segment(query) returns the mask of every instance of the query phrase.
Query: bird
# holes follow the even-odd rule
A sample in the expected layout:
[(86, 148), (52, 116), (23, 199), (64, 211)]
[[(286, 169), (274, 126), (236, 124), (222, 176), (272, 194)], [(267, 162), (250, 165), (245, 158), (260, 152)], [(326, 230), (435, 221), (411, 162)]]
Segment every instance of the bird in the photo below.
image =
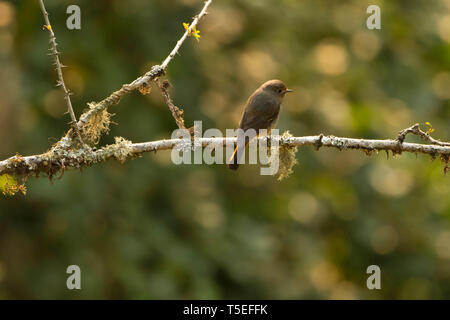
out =
[(284, 97), (288, 92), (292, 92), (293, 90), (287, 88), (283, 81), (275, 79), (264, 83), (250, 95), (245, 105), (239, 125), (239, 128), (245, 132), (249, 129), (254, 129), (257, 135), (247, 136), (244, 143), (243, 139), (238, 136), (238, 140), (237, 145), (233, 153), (228, 162), (228, 167), (233, 170), (237, 170), (239, 166), (239, 160), (249, 142), (258, 135), (259, 129), (267, 129), (269, 133), (276, 126), (279, 116), (281, 104)]

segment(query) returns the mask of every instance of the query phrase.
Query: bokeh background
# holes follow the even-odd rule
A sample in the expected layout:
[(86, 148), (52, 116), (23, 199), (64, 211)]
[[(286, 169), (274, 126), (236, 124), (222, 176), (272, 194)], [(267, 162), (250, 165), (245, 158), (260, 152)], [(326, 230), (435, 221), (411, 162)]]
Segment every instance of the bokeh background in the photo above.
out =
[[(127, 299), (214, 299), (229, 298), (280, 299), (383, 299), (450, 298), (450, 178), (443, 175), (443, 164), (424, 155), (404, 154), (396, 158), (379, 153), (369, 157), (360, 151), (315, 150), (308, 147), (299, 149), (294, 174), (280, 183), (272, 176), (260, 176), (258, 166), (243, 165), (236, 174), (223, 165), (173, 165), (167, 150), (122, 163), (112, 161), (79, 171), (66, 172), (62, 180), (29, 179), (27, 196), (0, 197), (0, 298)], [(237, 126), (246, 97), (266, 79), (280, 78), (296, 91), (285, 100), (278, 128), (298, 136), (322, 133), (361, 138), (394, 138), (398, 131), (417, 122), (432, 122), (434, 137), (450, 141), (450, 0), (367, 1), (295, 0), (215, 0), (200, 26), (201, 40), (188, 39), (168, 69), (174, 103), (184, 109), (187, 125), (202, 119), (204, 128), (214, 127), (223, 130)], [(150, 66), (162, 62), (183, 32), (182, 22), (189, 22), (204, 4), (199, 0), (120, 0), (76, 1), (46, 0), (46, 4), (59, 45), (67, 85), (74, 93), (72, 99), (78, 117), (89, 102), (100, 100), (148, 70)], [(67, 129), (65, 106), (47, 50), (49, 46), (37, 0), (1, 1), (0, 8), (0, 157), (4, 159), (18, 152), (23, 155), (45, 152)], [(112, 143), (115, 135), (139, 142), (169, 137), (176, 126), (158, 90), (154, 88), (150, 95), (130, 94), (112, 109), (116, 124), (100, 144)], [(66, 266), (74, 264), (81, 266), (82, 290), (69, 291), (66, 287)], [(77, 3), (82, 9), (81, 31), (66, 29), (66, 7)], [(366, 289), (366, 267), (379, 264), (382, 274), (382, 290)], [(371, 3), (381, 6), (382, 30), (366, 29), (367, 8)]]

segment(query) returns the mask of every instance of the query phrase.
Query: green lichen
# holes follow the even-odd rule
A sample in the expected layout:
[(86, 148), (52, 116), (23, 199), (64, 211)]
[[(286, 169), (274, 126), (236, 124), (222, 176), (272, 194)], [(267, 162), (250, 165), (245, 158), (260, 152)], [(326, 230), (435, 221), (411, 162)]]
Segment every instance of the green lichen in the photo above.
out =
[(92, 103), (88, 103), (89, 108), (88, 112), (92, 112), (93, 114), (81, 128), (82, 137), (84, 141), (91, 145), (97, 145), (99, 141), (102, 134), (109, 132), (109, 128), (111, 121), (111, 114), (105, 109), (101, 110), (100, 105), (94, 102), (90, 102)]
[(96, 157), (95, 158), (95, 162), (103, 161), (113, 157), (120, 161), (123, 164), (127, 158), (127, 157), (131, 155), (132, 147), (131, 149), (132, 142), (121, 137), (115, 137), (115, 144), (108, 145), (99, 150), (95, 152)]
[(289, 131), (285, 131), (281, 138), (281, 144), (279, 148), (279, 168), (277, 181), (281, 181), (288, 177), (293, 173), (293, 169), (292, 169), (297, 162), (296, 157), (296, 153), (298, 150), (297, 146), (290, 146), (286, 143), (292, 136)]

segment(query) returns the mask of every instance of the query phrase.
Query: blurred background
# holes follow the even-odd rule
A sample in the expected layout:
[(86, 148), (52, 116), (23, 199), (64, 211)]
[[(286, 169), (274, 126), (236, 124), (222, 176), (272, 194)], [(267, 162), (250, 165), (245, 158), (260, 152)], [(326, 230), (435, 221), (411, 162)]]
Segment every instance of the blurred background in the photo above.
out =
[[(123, 163), (112, 161), (78, 171), (67, 171), (62, 180), (30, 179), (27, 183), (28, 195), (0, 196), (0, 298), (127, 299), (385, 299), (450, 299), (450, 178), (443, 175), (443, 164), (424, 155), (404, 154), (395, 158), (382, 153), (368, 157), (362, 152), (306, 148), (300, 148), (292, 176), (278, 183), (275, 177), (259, 175), (259, 166), (245, 164), (235, 173), (223, 165), (173, 165), (168, 150)], [(187, 126), (202, 119), (204, 129), (212, 127), (222, 129), (237, 127), (245, 99), (265, 80), (280, 78), (296, 92), (286, 97), (278, 128), (298, 136), (320, 134), (366, 138), (395, 138), (398, 131), (415, 123), (432, 122), (435, 138), (450, 141), (450, 0), (364, 1), (300, 0), (216, 0), (199, 26), (201, 41), (189, 37), (168, 69), (174, 103), (184, 109)], [(184, 32), (182, 22), (189, 22), (204, 4), (199, 0), (128, 0), (76, 1), (46, 0), (46, 5), (58, 42), (67, 86), (73, 91), (72, 101), (78, 117), (90, 101), (99, 101), (147, 71), (152, 65), (161, 63)], [(0, 158), (44, 152), (66, 132), (69, 120), (49, 55), (48, 33), (42, 30), (43, 20), (37, 0), (0, 1)], [(115, 114), (110, 134), (101, 140), (101, 145), (112, 143), (117, 135), (139, 143), (169, 137), (176, 126), (157, 88), (146, 96), (133, 92), (110, 110)], [(81, 267), (82, 291), (66, 289), (66, 267), (73, 264)], [(72, 3), (81, 6), (81, 30), (66, 29), (66, 7)], [(366, 29), (367, 7), (372, 4), (380, 5), (382, 30)], [(382, 290), (368, 290), (366, 268), (373, 264), (380, 266)]]

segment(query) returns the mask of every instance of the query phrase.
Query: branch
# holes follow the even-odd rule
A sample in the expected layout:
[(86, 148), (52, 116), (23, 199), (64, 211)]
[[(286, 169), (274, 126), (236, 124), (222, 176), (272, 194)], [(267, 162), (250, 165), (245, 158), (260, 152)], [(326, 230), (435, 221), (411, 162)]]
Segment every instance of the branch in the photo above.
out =
[(433, 138), (427, 133), (421, 130), (418, 123), (417, 123), (412, 126), (399, 132), (399, 134), (397, 140), (402, 144), (406, 137), (408, 133), (414, 134), (419, 136), (423, 139), (433, 144), (444, 146), (450, 146), (450, 143), (441, 141)]
[[(63, 88), (68, 111), (71, 117), (72, 128), (47, 152), (39, 155), (24, 157), (18, 155), (0, 162), (0, 176), (7, 173), (13, 174), (23, 182), (33, 173), (38, 175), (42, 172), (48, 174), (51, 179), (58, 170), (64, 173), (66, 168), (81, 168), (94, 163), (101, 162), (113, 157), (121, 161), (125, 161), (127, 157), (136, 153), (132, 143), (122, 138), (116, 138), (116, 143), (97, 150), (91, 146), (98, 144), (101, 135), (109, 131), (110, 120), (111, 114), (107, 111), (108, 107), (119, 102), (121, 98), (130, 92), (137, 89), (144, 95), (150, 92), (149, 81), (155, 81), (166, 72), (168, 65), (179, 51), (182, 45), (188, 36), (193, 35), (198, 41), (199, 31), (195, 29), (201, 18), (207, 14), (207, 9), (213, 0), (207, 0), (199, 14), (195, 16), (191, 25), (183, 24), (186, 30), (173, 49), (161, 65), (155, 65), (146, 73), (129, 84), (124, 84), (121, 89), (114, 92), (102, 101), (88, 103), (89, 109), (81, 115), (78, 123), (75, 116), (70, 98), (70, 93), (65, 84), (62, 71), (63, 66), (59, 59), (55, 35), (51, 26), (43, 0), (39, 0), (40, 5), (45, 21), (44, 29), (48, 29), (51, 47), (51, 53), (54, 57), (56, 69), (59, 78), (57, 85)], [(165, 84), (161, 84), (160, 89), (179, 127), (184, 129), (183, 111), (174, 105)], [(9, 187), (7, 194), (13, 194), (19, 190), (25, 193), (25, 186), (16, 184)], [(75, 137), (79, 140), (81, 144), (76, 144)], [(188, 130), (192, 132), (192, 128)]]
[(182, 116), (183, 114), (183, 110), (181, 110), (176, 106), (174, 105), (172, 100), (168, 91), (170, 84), (167, 80), (162, 83), (157, 79), (155, 81), (159, 88), (165, 100), (165, 101), (169, 108), (175, 121), (180, 129), (185, 129), (184, 120)]
[(130, 92), (139, 89), (143, 86), (148, 86), (150, 81), (152, 81), (164, 74), (169, 64), (178, 52), (184, 42), (191, 32), (198, 24), (201, 18), (207, 14), (207, 10), (212, 1), (212, 0), (205, 1), (205, 3), (201, 11), (194, 19), (192, 23), (179, 40), (173, 49), (163, 62), (159, 65), (152, 66), (150, 71), (149, 71), (129, 84), (124, 84), (121, 89), (114, 92), (106, 98), (98, 103), (92, 105), (91, 108), (82, 115), (78, 123), (80, 127), (87, 123), (93, 116), (98, 114), (105, 110), (112, 105), (118, 103), (120, 99)]
[[(95, 151), (90, 148), (82, 148), (74, 151), (61, 149), (57, 152), (51, 151), (43, 154), (24, 157), (17, 155), (6, 160), (0, 162), (0, 175), (4, 174), (25, 175), (45, 173), (51, 177), (58, 172), (71, 168), (82, 168), (114, 158), (123, 162), (128, 158), (139, 156), (146, 152), (173, 149), (180, 143), (180, 139), (170, 139), (139, 143), (132, 143), (122, 138), (116, 138), (116, 144), (107, 146)], [(450, 146), (445, 146), (429, 144), (401, 143), (397, 140), (380, 140), (347, 138), (345, 137), (325, 136), (321, 134), (316, 136), (290, 137), (283, 136), (273, 138), (262, 137), (258, 139), (278, 139), (279, 146), (293, 147), (314, 146), (317, 150), (322, 147), (336, 148), (342, 151), (349, 149), (358, 149), (370, 154), (375, 151), (392, 151), (395, 155), (404, 152), (428, 154), (434, 158), (438, 156), (446, 163), (445, 171), (449, 170), (447, 164), (450, 157)], [(236, 143), (237, 138), (200, 138), (196, 141), (203, 146), (220, 144), (224, 145)], [(68, 138), (62, 138), (62, 143)]]
[(204, 6), (200, 13), (195, 17), (193, 21), (189, 27), (185, 32), (169, 55), (163, 62), (160, 66), (165, 70), (170, 62), (175, 56), (177, 54), (183, 43), (186, 39), (196, 27), (203, 16), (207, 14), (207, 9), (210, 4), (211, 4), (212, 0), (207, 0), (209, 1), (206, 1)]
[(49, 39), (51, 46), (50, 53), (54, 58), (54, 62), (58, 76), (57, 86), (61, 86), (64, 93), (64, 97), (66, 101), (67, 107), (67, 111), (70, 115), (71, 119), (71, 124), (75, 131), (81, 143), (83, 142), (79, 130), (76, 117), (73, 109), (70, 97), (70, 92), (67, 88), (64, 81), (62, 70), (63, 65), (61, 63), (59, 57), (59, 53), (57, 49), (57, 44), (55, 35), (52, 27), (49, 20), (47, 11), (46, 11), (43, 0), (39, 0), (40, 5), (44, 18), (45, 24), (47, 24), (43, 27), (49, 31)]

